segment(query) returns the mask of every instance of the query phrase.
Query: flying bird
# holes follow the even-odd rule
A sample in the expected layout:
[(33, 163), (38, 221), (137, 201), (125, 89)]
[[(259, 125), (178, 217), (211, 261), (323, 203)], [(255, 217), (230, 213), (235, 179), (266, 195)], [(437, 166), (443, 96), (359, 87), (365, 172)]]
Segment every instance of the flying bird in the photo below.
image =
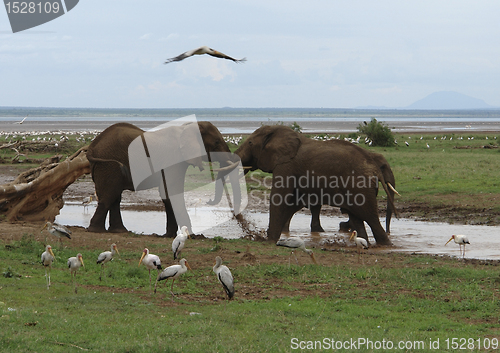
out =
[(154, 293), (156, 293), (156, 289), (158, 281), (167, 280), (172, 277), (171, 293), (172, 295), (172, 301), (174, 301), (173, 285), (176, 278), (185, 273), (188, 269), (192, 270), (191, 269), (185, 258), (180, 260), (178, 265), (173, 265), (166, 268), (158, 275), (155, 285)]
[(303, 239), (296, 237), (287, 237), (289, 238), (284, 238), (277, 240), (279, 241), (275, 244), (278, 246), (282, 246), (287, 247), (292, 249), (289, 259), (289, 263), (290, 265), (290, 260), (291, 254), (293, 254), (296, 260), (298, 266), (298, 260), (295, 254), (295, 249), (299, 249), (307, 253), (311, 258), (316, 265), (317, 263), (313, 251), (309, 249), (306, 249), (305, 244)]
[(104, 264), (112, 260), (114, 255), (117, 253), (119, 254), (116, 244), (113, 243), (111, 246), (111, 251), (107, 251), (100, 253), (97, 260), (97, 264), (101, 264), (101, 271), (99, 279), (101, 280), (103, 269), (104, 271)]
[(73, 280), (75, 293), (77, 293), (77, 288), (76, 284), (74, 280), (75, 279), (77, 270), (82, 266), (84, 266), (84, 264), (82, 256), (79, 252), (76, 257), (70, 257), (67, 262), (67, 265), (70, 270), (70, 274)]
[(26, 117), (24, 117), (21, 121), (17, 122), (14, 123), (16, 124), (23, 124), (25, 120), (26, 120), (29, 114), (27, 114)]
[(366, 240), (366, 239), (358, 237), (357, 236), (357, 232), (358, 231), (354, 230), (351, 235), (349, 239), (350, 241), (354, 241), (354, 242), (356, 245), (358, 252), (358, 262), (361, 253), (361, 249), (368, 249), (368, 244)]
[(47, 228), (49, 233), (59, 238), (60, 246), (62, 246), (62, 237), (66, 237), (71, 240), (71, 236), (69, 236), (73, 233), (64, 226), (56, 223), (52, 224), (51, 222), (47, 222), (44, 226), (41, 231), (42, 231), (46, 228)]
[(151, 254), (150, 254), (148, 249), (146, 247), (143, 251), (143, 253), (139, 262), (139, 266), (140, 266), (142, 262), (149, 271), (150, 287), (151, 290), (151, 270), (153, 269), (157, 269), (159, 274), (159, 272), (162, 268), (160, 259), (157, 255)]
[(246, 58), (239, 59), (235, 59), (229, 56), (211, 48), (207, 46), (203, 46), (183, 53), (175, 57), (166, 60), (164, 64), (165, 64), (177, 61), (181, 61), (185, 59), (194, 55), (200, 55), (207, 54), (215, 57), (220, 58), (231, 60), (237, 63), (244, 62), (246, 61)]
[(188, 239), (189, 235), (187, 230), (187, 226), (181, 226), (181, 231), (172, 242), (172, 249), (174, 260), (176, 260), (179, 256), (180, 252), (181, 252), (185, 245), (185, 241)]
[(234, 282), (233, 277), (228, 267), (222, 264), (222, 260), (220, 256), (216, 256), (216, 262), (213, 268), (213, 271), (216, 275), (219, 281), (222, 285), (226, 293), (229, 301), (234, 297), (235, 290), (234, 287)]
[[(445, 245), (446, 245), (452, 240), (454, 240), (455, 243), (459, 245), (460, 249), (460, 254), (464, 256), (463, 257), (464, 259), (465, 253), (465, 245), (470, 243), (465, 235), (452, 235), (451, 237)], [(463, 253), (463, 255), (462, 252), (462, 245), (464, 246)]]
[[(52, 251), (52, 247), (49, 245), (47, 245), (45, 250), (42, 254), (41, 257), (41, 261), (45, 268), (45, 274), (47, 285), (47, 289), (49, 289), (51, 283), (50, 282), (50, 275), (52, 262), (54, 261), (55, 257), (54, 253)], [(47, 267), (49, 268), (48, 278), (47, 276)]]

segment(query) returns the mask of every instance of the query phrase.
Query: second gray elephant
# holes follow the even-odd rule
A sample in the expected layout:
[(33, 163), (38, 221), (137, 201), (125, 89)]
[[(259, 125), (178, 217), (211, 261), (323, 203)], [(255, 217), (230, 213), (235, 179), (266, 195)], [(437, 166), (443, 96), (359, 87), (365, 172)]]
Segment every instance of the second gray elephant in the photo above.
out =
[[(381, 154), (367, 151), (374, 162), (378, 166), (384, 177), (384, 179), (387, 184), (390, 198), (394, 199), (396, 183), (393, 172), (386, 158)], [(315, 205), (308, 205), (311, 212), (311, 222), (310, 227), (312, 232), (325, 232), (320, 221), (320, 216), (322, 205), (319, 204)], [(390, 234), (390, 226), (392, 215), (395, 211), (393, 210), (392, 203), (387, 200), (386, 217), (386, 233)], [(347, 231), (350, 229), (354, 229), (351, 220), (339, 223), (340, 230)], [(290, 220), (285, 225), (283, 229), (284, 232), (289, 232)], [(331, 143), (334, 147), (338, 140), (330, 140), (323, 143)]]
[(377, 244), (386, 245), (392, 244), (379, 221), (377, 199), (379, 180), (388, 196), (389, 203), (393, 203), (383, 174), (366, 150), (349, 142), (341, 141), (335, 145), (307, 138), (287, 127), (279, 126), (263, 126), (250, 135), (235, 153), (240, 156), (243, 166), (250, 166), (252, 170), (259, 169), (273, 174), (272, 187), (270, 197), (270, 209), (268, 238), (275, 241), (279, 239), (284, 226), (295, 212), (310, 205), (327, 204), (341, 208), (348, 213), (354, 228), (360, 237), (368, 239), (364, 223), (369, 224)]

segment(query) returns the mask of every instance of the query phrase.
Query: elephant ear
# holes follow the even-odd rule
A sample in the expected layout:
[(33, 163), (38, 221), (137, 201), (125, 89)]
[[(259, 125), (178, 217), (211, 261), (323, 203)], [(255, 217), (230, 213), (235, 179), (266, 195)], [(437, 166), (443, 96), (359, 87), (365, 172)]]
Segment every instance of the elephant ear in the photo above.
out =
[(262, 149), (259, 160), (259, 168), (267, 172), (272, 172), (278, 165), (286, 163), (292, 160), (296, 155), (301, 145), (301, 140), (299, 134), (288, 127), (282, 126), (274, 126), (269, 129), (268, 133), (264, 136), (262, 144)]
[(197, 123), (189, 123), (181, 126), (181, 132), (179, 137), (180, 151), (184, 161), (186, 161), (190, 164), (200, 169), (200, 171), (204, 169), (202, 164), (203, 160), (203, 156), (206, 156), (206, 153), (200, 131)]

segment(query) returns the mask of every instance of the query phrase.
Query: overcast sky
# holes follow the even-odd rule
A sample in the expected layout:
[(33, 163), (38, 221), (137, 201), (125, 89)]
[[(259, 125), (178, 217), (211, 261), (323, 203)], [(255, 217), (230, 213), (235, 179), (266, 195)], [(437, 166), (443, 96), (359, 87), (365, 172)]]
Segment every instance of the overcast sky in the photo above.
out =
[[(136, 108), (273, 107), (315, 107), (352, 108), (360, 106), (404, 107), (436, 91), (455, 91), (482, 99), (492, 106), (500, 106), (500, 1), (420, 0), (411, 1), (335, 0), (314, 1), (274, 0), (221, 1), (113, 0), (81, 0), (75, 8), (62, 17), (29, 30), (12, 34), (6, 11), (0, 8), (0, 106)], [(246, 57), (248, 61), (242, 64), (203, 55), (164, 65), (165, 59), (202, 45), (207, 45), (235, 58)]]

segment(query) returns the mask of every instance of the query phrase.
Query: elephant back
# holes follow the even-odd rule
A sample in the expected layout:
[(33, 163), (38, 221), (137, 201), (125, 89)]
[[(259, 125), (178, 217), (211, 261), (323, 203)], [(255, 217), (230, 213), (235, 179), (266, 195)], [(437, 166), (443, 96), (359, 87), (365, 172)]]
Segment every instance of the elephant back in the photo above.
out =
[(127, 123), (117, 123), (109, 127), (96, 137), (88, 147), (87, 156), (90, 163), (109, 161), (115, 161), (128, 166), (128, 147), (130, 144), (136, 137), (141, 135), (144, 131), (134, 125)]

